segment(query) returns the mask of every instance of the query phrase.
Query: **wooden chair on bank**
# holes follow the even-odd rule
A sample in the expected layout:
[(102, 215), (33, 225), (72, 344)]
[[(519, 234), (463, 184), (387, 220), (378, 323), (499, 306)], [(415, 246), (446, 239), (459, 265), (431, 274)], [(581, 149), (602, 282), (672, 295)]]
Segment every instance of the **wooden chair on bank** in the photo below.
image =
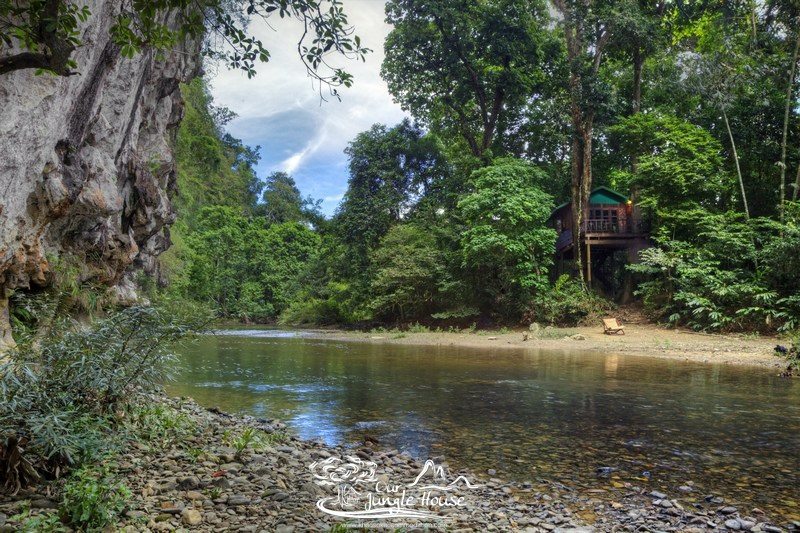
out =
[(624, 330), (624, 326), (620, 324), (616, 318), (603, 318), (604, 333), (609, 335), (614, 334), (625, 334)]

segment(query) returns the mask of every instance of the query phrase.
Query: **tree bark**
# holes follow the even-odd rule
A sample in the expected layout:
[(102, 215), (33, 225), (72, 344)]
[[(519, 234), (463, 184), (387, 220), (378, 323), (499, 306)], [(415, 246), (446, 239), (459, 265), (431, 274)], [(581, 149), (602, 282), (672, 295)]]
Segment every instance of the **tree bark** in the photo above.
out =
[[(570, 90), (572, 126), (573, 130), (571, 151), (572, 163), (571, 167), (572, 173), (571, 190), (573, 233), (573, 255), (581, 284), (585, 283), (581, 233), (584, 211), (587, 205), (592, 183), (592, 173), (591, 160), (594, 111), (583, 103), (583, 69), (580, 63), (588, 59), (592, 62), (588, 76), (596, 76), (600, 67), (603, 50), (610, 36), (608, 29), (598, 26), (595, 43), (588, 47), (585, 41), (586, 35), (590, 30), (584, 27), (585, 22), (580, 10), (576, 11), (564, 0), (554, 0), (554, 4), (564, 17), (564, 33), (568, 58), (570, 62), (570, 77), (569, 84)], [(586, 8), (592, 0), (585, 0)]]
[[(796, 42), (792, 59), (789, 78), (787, 86), (784, 117), (781, 151), (780, 176), (780, 202), (779, 206), (781, 223), (785, 222), (784, 221), (785, 185), (786, 167), (786, 156), (789, 118), (791, 109), (794, 80), (796, 70), (796, 66), (800, 52), (800, 30), (797, 30)], [(800, 24), (800, 18), (796, 21)]]
[(580, 121), (573, 121), (573, 126), (574, 130), (572, 138), (571, 155), (572, 160), (571, 165), (572, 174), (571, 183), (571, 195), (572, 203), (571, 207), (572, 223), (572, 237), (573, 257), (579, 278), (583, 283), (584, 277), (581, 237), (581, 228), (583, 220), (583, 210), (581, 190), (581, 181), (583, 174), (583, 156), (582, 136), (579, 131), (580, 127)]
[[(641, 95), (642, 75), (644, 60), (641, 50), (637, 47), (634, 51), (633, 56), (633, 92), (632, 97), (631, 116), (639, 113), (641, 109)], [(635, 175), (638, 171), (638, 154), (634, 152), (631, 156), (631, 170)]]
[(800, 189), (800, 163), (798, 163), (798, 168), (795, 182), (794, 189), (792, 197), (793, 201), (798, 199), (798, 192)]
[(70, 58), (76, 47), (60, 35), (53, 22), (58, 20), (62, 0), (47, 0), (43, 7), (36, 24), (36, 40), (38, 44), (42, 45), (46, 52), (21, 52), (13, 55), (0, 58), (0, 76), (14, 71), (34, 68), (48, 70), (58, 75), (65, 76), (74, 74), (68, 67)]
[(723, 115), (724, 121), (731, 145), (736, 169), (741, 192), (746, 217), (749, 221), (750, 216), (748, 204), (740, 166), (738, 154), (734, 138), (730, 126), (726, 111), (723, 109)]

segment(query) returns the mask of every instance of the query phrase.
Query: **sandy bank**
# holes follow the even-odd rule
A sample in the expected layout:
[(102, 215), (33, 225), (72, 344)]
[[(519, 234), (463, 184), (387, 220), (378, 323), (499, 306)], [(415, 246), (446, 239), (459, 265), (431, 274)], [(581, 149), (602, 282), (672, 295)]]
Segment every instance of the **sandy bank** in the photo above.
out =
[(630, 354), (707, 363), (747, 365), (781, 369), (785, 366), (783, 360), (775, 356), (773, 351), (776, 344), (786, 344), (786, 342), (773, 337), (704, 334), (683, 330), (667, 329), (651, 325), (630, 324), (625, 327), (625, 335), (605, 335), (600, 327), (585, 327), (558, 329), (545, 328), (536, 336), (529, 334), (528, 340), (523, 340), (523, 329), (511, 331), (411, 332), (388, 331), (354, 332), (336, 330), (313, 330), (314, 335), (331, 340), (410, 345), (471, 347), (492, 349), (557, 350), (586, 350), (596, 352)]

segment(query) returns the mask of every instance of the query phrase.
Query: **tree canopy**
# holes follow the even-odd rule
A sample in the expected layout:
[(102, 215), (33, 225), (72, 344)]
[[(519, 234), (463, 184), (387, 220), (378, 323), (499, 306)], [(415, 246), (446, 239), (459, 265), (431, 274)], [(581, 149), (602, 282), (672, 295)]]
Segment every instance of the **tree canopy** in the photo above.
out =
[[(221, 61), (230, 68), (243, 70), (251, 78), (258, 62), (268, 62), (270, 54), (263, 42), (247, 32), (247, 22), (258, 19), (267, 20), (273, 16), (297, 18), (304, 29), (297, 38), (298, 53), (309, 75), (336, 93), (336, 87), (352, 85), (353, 77), (348, 72), (329, 63), (326, 56), (330, 53), (361, 59), (369, 52), (349, 24), (340, 0), (201, 0), (189, 3), (185, 0), (123, 1), (110, 27), (110, 35), (123, 57), (132, 57), (148, 48), (164, 51), (187, 39), (203, 42), (202, 52), (205, 57)], [(76, 48), (81, 45), (81, 27), (93, 14), (88, 6), (73, 0), (36, 0), (31, 2), (0, 2), (0, 75), (17, 70), (36, 69), (60, 75), (74, 74), (81, 69), (72, 56)], [(171, 12), (180, 13), (177, 17), (166, 16)]]

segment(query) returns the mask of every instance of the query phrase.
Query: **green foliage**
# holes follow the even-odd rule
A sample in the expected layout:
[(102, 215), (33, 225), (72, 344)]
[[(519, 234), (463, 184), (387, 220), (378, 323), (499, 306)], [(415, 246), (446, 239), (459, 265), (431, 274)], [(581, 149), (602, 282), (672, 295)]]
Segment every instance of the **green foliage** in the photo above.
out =
[(392, 225), (397, 223), (413, 209), (420, 195), (427, 191), (436, 190), (440, 183), (447, 179), (447, 170), (435, 144), (424, 137), (421, 129), (406, 120), (391, 128), (376, 123), (369, 131), (358, 134), (345, 151), (349, 158), (350, 175), (347, 190), (334, 218), (333, 225), (346, 250), (345, 273), (353, 277), (368, 267), (370, 252), (376, 247)]
[(188, 317), (171, 310), (141, 307), (132, 307), (109, 315), (86, 328), (66, 322), (61, 323), (36, 345), (24, 345), (9, 353), (0, 364), (0, 480), (6, 490), (15, 491), (45, 475), (58, 476), (64, 467), (97, 457), (115, 443), (108, 433), (114, 423), (114, 412), (123, 404), (134, 400), (141, 392), (152, 388), (168, 376), (174, 359), (171, 349), (182, 338), (203, 326), (206, 317)]
[(319, 223), (322, 216), (319, 212), (320, 201), (315, 201), (310, 197), (303, 199), (292, 177), (283, 172), (275, 172), (266, 177), (262, 199), (263, 204), (259, 205), (256, 211), (264, 216), (269, 224), (292, 222), (300, 222)]
[(462, 198), (458, 206), (467, 228), (461, 240), (464, 267), (469, 268), (480, 282), (475, 284), (489, 298), (482, 301), (500, 311), (501, 316), (511, 316), (519, 312), (529, 296), (546, 288), (548, 271), (555, 251), (555, 231), (545, 225), (553, 206), (552, 198), (538, 187), (544, 177), (542, 172), (532, 165), (516, 160), (497, 160), (494, 165), (475, 171), (471, 178), (472, 192)]
[(420, 317), (441, 303), (440, 287), (446, 282), (448, 275), (443, 254), (439, 248), (433, 235), (428, 231), (412, 224), (401, 224), (393, 227), (381, 241), (380, 246), (371, 254), (372, 273), (370, 282), (371, 294), (370, 307), (378, 317), (398, 316), (401, 321), (409, 317)]
[(185, 414), (159, 403), (142, 402), (144, 403), (131, 405), (126, 415), (124, 428), (130, 438), (140, 442), (144, 442), (158, 449), (164, 449), (184, 440), (196, 430), (194, 422)]
[(64, 525), (56, 512), (51, 512), (41, 513), (32, 517), (30, 509), (26, 509), (16, 515), (10, 517), (10, 521), (17, 523), (19, 527), (17, 531), (21, 533), (63, 533), (69, 530)]
[(302, 224), (291, 222), (264, 227), (262, 220), (239, 215), (235, 209), (226, 207), (206, 207), (200, 211), (197, 224), (186, 240), (192, 254), (187, 258), (185, 291), (186, 296), (214, 304), (223, 316), (239, 318), (246, 321), (263, 321), (271, 319), (286, 308), (300, 289), (299, 280), (306, 264), (316, 256), (320, 241), (318, 235)]
[(279, 323), (286, 325), (323, 325), (346, 324), (357, 322), (367, 317), (354, 305), (352, 288), (348, 283), (331, 281), (319, 289), (315, 290), (316, 297), (309, 295), (307, 291), (299, 292), (297, 297), (280, 316)]
[(185, 104), (184, 118), (178, 131), (175, 153), (177, 164), (179, 227), (184, 234), (195, 221), (194, 215), (205, 205), (224, 205), (249, 211), (254, 208), (263, 184), (258, 181), (253, 168), (259, 160), (259, 147), (253, 148), (242, 145), (241, 141), (225, 134), (224, 127), (235, 115), (226, 108), (215, 107), (206, 80), (198, 78), (180, 87)]
[(625, 188), (638, 188), (641, 206), (659, 210), (683, 209), (685, 204), (711, 207), (718, 204), (721, 195), (730, 195), (731, 181), (723, 170), (722, 145), (709, 132), (700, 127), (675, 117), (656, 113), (648, 114), (640, 113), (624, 119), (609, 129), (612, 134), (618, 136), (630, 155), (639, 157), (637, 173), (628, 176), (620, 173), (617, 178)]
[[(217, 0), (202, 0), (193, 4), (180, 0), (160, 0), (123, 4), (108, 30), (122, 57), (130, 58), (146, 49), (154, 49), (162, 52), (177, 47), (181, 42), (204, 40), (203, 55), (224, 62), (229, 68), (242, 70), (250, 77), (254, 76), (257, 62), (268, 62), (270, 55), (263, 42), (245, 31), (250, 19), (268, 19), (272, 14), (299, 19), (305, 30), (299, 39), (298, 50), (300, 58), (310, 76), (321, 84), (327, 84), (335, 96), (337, 86), (350, 86), (353, 81), (352, 75), (324, 60), (325, 55), (333, 52), (348, 58), (363, 60), (370, 50), (362, 45), (359, 37), (355, 35), (339, 0), (251, 0), (242, 14), (242, 3)], [(75, 69), (80, 67), (72, 58), (73, 51), (81, 45), (82, 25), (93, 15), (88, 7), (70, 1), (36, 0), (31, 2), (0, 2), (0, 50), (13, 52), (0, 58), (0, 74), (20, 69), (33, 68), (61, 75), (73, 74)]]
[[(646, 306), (671, 323), (684, 324), (699, 330), (793, 330), (800, 324), (800, 304), (794, 279), (788, 280), (783, 275), (783, 258), (772, 255), (778, 250), (800, 246), (795, 220), (784, 228), (774, 222), (756, 219), (747, 221), (739, 214), (729, 212), (714, 214), (698, 210), (674, 213), (669, 220), (671, 226), (663, 226), (656, 238), (658, 246), (641, 252), (641, 263), (629, 266), (631, 270), (648, 276), (638, 289)], [(793, 260), (785, 255), (786, 262)]]
[(527, 323), (536, 322), (566, 327), (576, 326), (586, 324), (596, 324), (599, 320), (611, 307), (610, 303), (597, 295), (587, 290), (576, 280), (566, 275), (562, 275), (556, 281), (552, 287), (537, 293), (533, 298), (525, 317)]
[(71, 525), (84, 531), (99, 531), (109, 525), (114, 524), (125, 508), (127, 502), (131, 496), (130, 490), (120, 481), (114, 478), (107, 467), (101, 466), (92, 466), (79, 469), (72, 473), (65, 483), (63, 490), (63, 499), (60, 509), (63, 520)]
[(538, 0), (504, 0), (484, 2), (473, 2), (466, 0), (392, 0), (386, 4), (387, 20), (393, 27), (385, 43), (386, 56), (381, 72), (396, 100), (418, 120), (450, 137), (461, 136), (466, 144), (465, 151), (478, 158), (485, 158), (496, 144), (494, 139), (504, 140), (505, 126), (518, 120), (524, 106), (545, 76), (545, 66), (549, 59), (558, 56), (558, 50), (545, 28), (549, 22), (546, 3)]
[(286, 442), (288, 438), (284, 432), (278, 431), (268, 432), (250, 427), (247, 427), (235, 435), (229, 432), (223, 435), (223, 440), (230, 446), (234, 448), (236, 457), (240, 459), (242, 455), (249, 447), (254, 451), (263, 450), (270, 446)]

